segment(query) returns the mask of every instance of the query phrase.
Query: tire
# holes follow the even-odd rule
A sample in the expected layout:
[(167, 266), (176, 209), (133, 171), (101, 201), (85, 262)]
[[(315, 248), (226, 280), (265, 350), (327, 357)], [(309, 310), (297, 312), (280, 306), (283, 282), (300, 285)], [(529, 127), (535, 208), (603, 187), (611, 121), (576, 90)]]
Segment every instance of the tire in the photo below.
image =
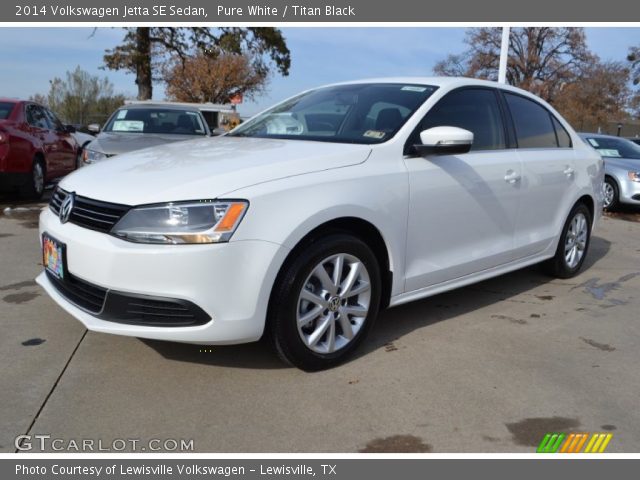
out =
[(43, 160), (39, 157), (35, 157), (32, 163), (31, 174), (27, 182), (20, 189), (21, 196), (28, 199), (35, 200), (39, 200), (42, 196), (44, 192), (45, 176), (45, 165)]
[[(285, 264), (272, 292), (268, 318), (269, 338), (281, 358), (287, 363), (307, 371), (316, 371), (332, 367), (346, 360), (362, 342), (372, 327), (379, 311), (381, 291), (381, 275), (377, 259), (367, 244), (352, 235), (338, 233), (325, 236), (299, 251), (293, 259)], [(333, 278), (334, 272), (342, 266), (337, 288)]]
[[(562, 279), (570, 278), (578, 274), (587, 255), (590, 243), (591, 233), (592, 217), (590, 212), (586, 205), (582, 203), (578, 203), (574, 207), (568, 217), (563, 228), (556, 252), (554, 257), (543, 263), (543, 269), (550, 275)], [(571, 256), (573, 251), (575, 256)]]
[(603, 187), (604, 191), (604, 208), (610, 211), (616, 209), (619, 205), (619, 189), (615, 180), (610, 177), (606, 177)]

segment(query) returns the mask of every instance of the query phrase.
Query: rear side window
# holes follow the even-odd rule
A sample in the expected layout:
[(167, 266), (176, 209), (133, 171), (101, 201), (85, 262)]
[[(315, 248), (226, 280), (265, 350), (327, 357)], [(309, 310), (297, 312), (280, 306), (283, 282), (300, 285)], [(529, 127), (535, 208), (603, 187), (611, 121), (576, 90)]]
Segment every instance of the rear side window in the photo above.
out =
[(5, 102), (0, 102), (0, 120), (8, 119), (15, 105), (15, 103)]
[(463, 89), (449, 93), (429, 111), (423, 120), (419, 129), (420, 131), (439, 126), (452, 126), (462, 128), (472, 132), (474, 136), (472, 151), (505, 149), (505, 132), (501, 114), (495, 92), (489, 89)]
[(519, 148), (558, 148), (558, 143), (555, 132), (550, 113), (541, 105), (534, 101), (521, 96), (504, 92), (505, 97), (513, 119)]
[(559, 147), (562, 148), (570, 148), (572, 145), (571, 139), (567, 131), (553, 115), (551, 115), (552, 121), (555, 128), (556, 133)]

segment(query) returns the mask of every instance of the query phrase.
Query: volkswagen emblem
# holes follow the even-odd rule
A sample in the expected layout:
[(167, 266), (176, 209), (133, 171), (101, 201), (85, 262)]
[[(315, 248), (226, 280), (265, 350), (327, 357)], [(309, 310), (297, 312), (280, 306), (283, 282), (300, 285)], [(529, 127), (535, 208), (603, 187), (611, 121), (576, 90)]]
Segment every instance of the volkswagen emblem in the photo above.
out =
[(70, 192), (64, 200), (62, 201), (59, 212), (59, 218), (62, 224), (67, 222), (73, 209), (75, 200), (75, 192)]
[(340, 298), (336, 296), (336, 297), (331, 298), (328, 303), (328, 309), (332, 312), (337, 312), (340, 306)]

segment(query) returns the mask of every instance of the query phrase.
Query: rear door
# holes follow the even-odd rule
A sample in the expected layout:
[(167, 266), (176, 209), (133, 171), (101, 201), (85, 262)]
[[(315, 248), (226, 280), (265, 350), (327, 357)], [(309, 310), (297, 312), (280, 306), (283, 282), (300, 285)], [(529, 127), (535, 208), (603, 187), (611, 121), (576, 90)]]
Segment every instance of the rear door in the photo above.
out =
[(558, 234), (563, 226), (558, 224), (565, 221), (562, 213), (571, 208), (569, 204), (575, 196), (575, 158), (570, 136), (555, 117), (545, 106), (530, 98), (506, 91), (503, 93), (512, 119), (518, 146), (518, 154), (522, 161), (522, 202), (515, 229), (515, 245), (518, 257), (522, 258), (542, 252)]
[(420, 131), (437, 126), (455, 126), (471, 131), (475, 137), (470, 153), (457, 155), (407, 156), (405, 161), (409, 174), (410, 198), (407, 240), (407, 258), (406, 291), (411, 291), (449, 281), (513, 261), (513, 236), (519, 206), (521, 165), (516, 152), (511, 146), (510, 135), (505, 126), (503, 110), (496, 90), (492, 88), (473, 87), (454, 90), (442, 98), (427, 114), (407, 143), (417, 143)]

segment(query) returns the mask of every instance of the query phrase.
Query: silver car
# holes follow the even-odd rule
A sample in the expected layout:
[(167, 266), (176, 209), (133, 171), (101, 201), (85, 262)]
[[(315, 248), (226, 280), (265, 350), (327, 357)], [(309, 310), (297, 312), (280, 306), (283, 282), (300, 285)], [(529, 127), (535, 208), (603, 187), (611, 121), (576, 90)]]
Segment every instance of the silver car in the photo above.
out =
[(629, 140), (615, 136), (581, 133), (580, 135), (585, 141), (599, 152), (605, 161), (604, 204), (604, 208), (613, 209), (620, 204), (640, 205), (640, 146)]
[[(119, 154), (154, 146), (212, 135), (200, 109), (162, 104), (145, 103), (139, 104), (125, 105), (114, 112), (96, 138), (83, 151), (83, 163), (90, 164)], [(93, 125), (94, 130), (99, 126)]]

